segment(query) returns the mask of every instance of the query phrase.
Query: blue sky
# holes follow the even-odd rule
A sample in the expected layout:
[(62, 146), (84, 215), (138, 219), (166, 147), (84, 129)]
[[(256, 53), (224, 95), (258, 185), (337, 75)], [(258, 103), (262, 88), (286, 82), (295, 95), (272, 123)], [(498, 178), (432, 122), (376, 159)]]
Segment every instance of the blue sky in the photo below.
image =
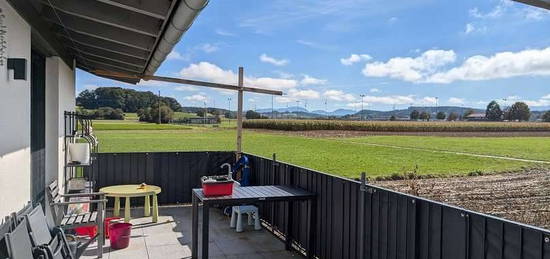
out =
[[(310, 110), (324, 109), (326, 100), (328, 111), (340, 108), (361, 109), (361, 98), (365, 109), (389, 110), (393, 107), (405, 108), (411, 105), (448, 105), (483, 107), (492, 99), (509, 104), (517, 100), (526, 101), (534, 110), (550, 108), (550, 12), (507, 0), (465, 0), (461, 1), (419, 0), (340, 0), (336, 1), (316, 0), (274, 0), (270, 1), (242, 0), (229, 1), (211, 0), (189, 31), (185, 34), (156, 74), (236, 84), (236, 73), (239, 66), (245, 67), (245, 85), (283, 90), (286, 96), (273, 98), (275, 108), (300, 105)], [(105, 86), (119, 86), (141, 90), (160, 91), (162, 95), (175, 97), (183, 106), (212, 106), (227, 108), (231, 97), (231, 110), (236, 109), (236, 94), (212, 89), (153, 82), (142, 82), (136, 86), (96, 77), (83, 71), (77, 71), (77, 91)], [(245, 109), (270, 108), (272, 97), (245, 93)]]

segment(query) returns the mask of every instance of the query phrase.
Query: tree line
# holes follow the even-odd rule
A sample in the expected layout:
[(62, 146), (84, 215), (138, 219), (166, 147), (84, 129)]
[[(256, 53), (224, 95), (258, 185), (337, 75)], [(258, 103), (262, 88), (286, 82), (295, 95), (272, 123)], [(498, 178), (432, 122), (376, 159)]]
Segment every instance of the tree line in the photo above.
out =
[[(102, 87), (92, 90), (85, 90), (80, 93), (76, 99), (76, 105), (86, 109), (94, 110), (104, 107), (108, 107), (114, 109), (120, 109), (124, 112), (136, 112), (141, 109), (151, 108), (157, 106), (158, 108), (159, 98), (160, 97), (149, 91), (139, 91), (117, 87)], [(171, 110), (177, 112), (182, 111), (182, 107), (176, 99), (171, 97), (166, 97), (160, 96), (161, 107), (163, 103), (168, 106)]]
[[(523, 102), (517, 102), (510, 106), (503, 109), (500, 106), (497, 101), (492, 100), (487, 106), (484, 119), (491, 121), (528, 121), (531, 117), (531, 112), (529, 106)], [(454, 112), (447, 114), (443, 112), (438, 112), (436, 115), (436, 119), (441, 120), (455, 121), (456, 120), (465, 119), (475, 111), (471, 110), (467, 110), (462, 116)], [(410, 120), (424, 120), (429, 121), (431, 118), (431, 114), (425, 111), (413, 110), (410, 114)], [(546, 122), (550, 122), (550, 111), (547, 111), (542, 115), (541, 120)]]

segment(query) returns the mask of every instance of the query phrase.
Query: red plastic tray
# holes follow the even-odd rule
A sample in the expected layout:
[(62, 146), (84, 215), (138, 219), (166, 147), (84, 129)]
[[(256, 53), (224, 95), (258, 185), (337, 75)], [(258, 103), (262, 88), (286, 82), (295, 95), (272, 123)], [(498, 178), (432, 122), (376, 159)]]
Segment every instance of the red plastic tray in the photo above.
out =
[[(209, 177), (204, 177), (201, 179), (202, 184), (203, 192), (205, 196), (220, 196), (231, 195), (233, 190), (233, 181), (226, 176), (211, 176)], [(215, 180), (213, 183), (206, 180)]]

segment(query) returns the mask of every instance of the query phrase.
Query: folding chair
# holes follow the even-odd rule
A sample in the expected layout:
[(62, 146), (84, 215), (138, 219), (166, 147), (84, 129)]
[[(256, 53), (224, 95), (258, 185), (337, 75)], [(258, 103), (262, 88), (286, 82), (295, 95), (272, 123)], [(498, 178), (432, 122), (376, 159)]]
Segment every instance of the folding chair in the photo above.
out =
[[(98, 245), (98, 258), (102, 258), (103, 246), (105, 242), (104, 229), (103, 221), (105, 217), (105, 205), (107, 201), (105, 198), (104, 193), (89, 193), (63, 194), (59, 193), (59, 189), (57, 180), (47, 186), (46, 192), (48, 197), (49, 205), (45, 208), (49, 210), (47, 221), (50, 227), (57, 226), (64, 230), (68, 229), (72, 229), (80, 227), (93, 226), (97, 226), (97, 235), (92, 238), (97, 239)], [(97, 209), (93, 211), (77, 214), (79, 213), (67, 213), (67, 206), (71, 204), (84, 204), (82, 203), (97, 204)], [(79, 201), (65, 201), (69, 198), (73, 198), (74, 197), (89, 197), (91, 200)], [(97, 197), (95, 200), (91, 197)]]
[(29, 259), (34, 258), (33, 253), (33, 246), (32, 246), (27, 226), (26, 219), (23, 219), (21, 223), (16, 226), (14, 230), (9, 233), (5, 234), (5, 239), (7, 247), (7, 252), (10, 259)]
[(74, 259), (79, 258), (74, 255), (63, 231), (59, 228), (49, 229), (46, 220), (46, 218), (42, 210), (41, 206), (38, 206), (25, 216), (28, 227), (30, 231), (31, 243), (34, 247), (43, 247), (47, 252), (49, 258), (56, 259)]

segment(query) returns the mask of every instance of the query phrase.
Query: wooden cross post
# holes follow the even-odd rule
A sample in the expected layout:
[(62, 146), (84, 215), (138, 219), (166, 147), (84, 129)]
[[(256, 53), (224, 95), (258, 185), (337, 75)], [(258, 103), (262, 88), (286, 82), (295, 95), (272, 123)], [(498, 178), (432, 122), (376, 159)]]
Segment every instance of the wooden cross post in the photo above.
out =
[(244, 91), (265, 94), (282, 96), (284, 92), (280, 91), (267, 89), (248, 87), (244, 86), (244, 71), (243, 67), (239, 67), (238, 81), (238, 85), (233, 85), (201, 81), (179, 78), (149, 75), (131, 74), (102, 70), (92, 70), (91, 72), (97, 75), (113, 78), (142, 79), (146, 81), (151, 80), (174, 83), (180, 84), (193, 85), (238, 91), (237, 127), (237, 141), (236, 145), (237, 159), (239, 159), (242, 152), (242, 143), (243, 99)]
[(238, 99), (237, 120), (237, 144), (236, 142), (237, 148), (236, 146), (237, 154), (237, 159), (239, 159), (241, 155), (242, 151), (242, 123), (243, 117), (242, 119), (243, 111), (243, 95), (244, 75), (244, 71), (243, 67), (239, 67), (238, 80)]

